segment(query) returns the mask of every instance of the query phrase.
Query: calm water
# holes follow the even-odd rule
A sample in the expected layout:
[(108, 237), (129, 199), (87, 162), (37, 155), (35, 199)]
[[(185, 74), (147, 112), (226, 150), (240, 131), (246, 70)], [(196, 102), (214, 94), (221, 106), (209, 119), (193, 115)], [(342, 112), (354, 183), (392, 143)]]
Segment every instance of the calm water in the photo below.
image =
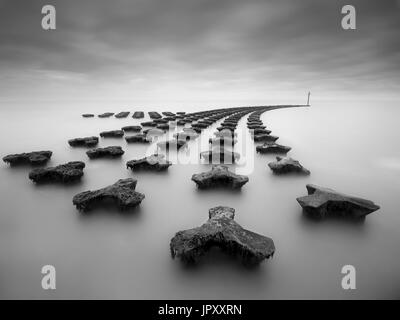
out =
[[(204, 165), (174, 165), (165, 173), (132, 173), (124, 167), (127, 160), (143, 156), (147, 147), (133, 144), (127, 146), (124, 139), (102, 139), (100, 145), (122, 145), (126, 152), (121, 160), (87, 160), (85, 149), (71, 148), (66, 144), (69, 138), (91, 135), (143, 121), (131, 119), (84, 119), (79, 116), (84, 112), (123, 111), (136, 109), (120, 107), (97, 108), (93, 105), (73, 107), (38, 106), (27, 110), (26, 106), (3, 105), (0, 121), (1, 156), (11, 153), (43, 149), (54, 150), (51, 166), (73, 160), (83, 160), (88, 164), (81, 184), (70, 186), (36, 186), (27, 179), (29, 167), (10, 168), (3, 163), (0, 167), (0, 298), (105, 298), (206, 299), (357, 298), (400, 298), (400, 214), (398, 210), (400, 185), (400, 157), (398, 120), (400, 116), (399, 103), (333, 103), (319, 102), (308, 108), (277, 110), (265, 113), (262, 118), (275, 135), (281, 136), (278, 142), (293, 147), (289, 154), (313, 172), (309, 177), (274, 177), (266, 165), (274, 156), (254, 154), (254, 169), (249, 175), (250, 181), (240, 192), (218, 191), (198, 191), (190, 176), (208, 168)], [(236, 221), (246, 228), (273, 238), (276, 246), (276, 256), (250, 271), (214, 249), (196, 268), (186, 268), (170, 257), (169, 244), (171, 238), (177, 231), (198, 226), (207, 219), (209, 207), (227, 205), (236, 208)], [(370, 199), (381, 205), (381, 210), (369, 216), (363, 225), (337, 221), (311, 222), (303, 216), (295, 198), (306, 194), (305, 183), (314, 183)], [(125, 177), (138, 178), (137, 190), (145, 194), (146, 198), (138, 209), (126, 214), (101, 210), (86, 215), (78, 212), (70, 201), (76, 193), (105, 186)], [(41, 267), (47, 264), (55, 265), (57, 273), (57, 290), (49, 292), (41, 289)], [(349, 292), (341, 289), (341, 266), (353, 264), (357, 271), (357, 289)], [(187, 109), (164, 108), (170, 111), (195, 111)], [(215, 130), (211, 129), (203, 134), (208, 135)]]

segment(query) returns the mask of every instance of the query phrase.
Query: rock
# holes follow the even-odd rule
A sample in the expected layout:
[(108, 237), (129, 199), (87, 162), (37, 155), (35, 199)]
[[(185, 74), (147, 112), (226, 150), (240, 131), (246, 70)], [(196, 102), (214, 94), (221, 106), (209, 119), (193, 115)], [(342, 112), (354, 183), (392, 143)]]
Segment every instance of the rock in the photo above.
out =
[(86, 152), (89, 158), (91, 159), (95, 159), (100, 158), (109, 157), (113, 158), (122, 156), (124, 153), (123, 149), (119, 146), (108, 146), (110, 147), (92, 149)]
[(168, 120), (161, 118), (159, 119), (154, 119), (153, 122), (157, 124), (167, 124), (168, 122)]
[(256, 142), (274, 142), (279, 139), (279, 137), (267, 134), (257, 134), (253, 136), (253, 140)]
[(173, 117), (175, 116), (175, 114), (171, 112), (162, 112), (162, 113), (164, 116)]
[(170, 125), (168, 124), (159, 124), (158, 123), (157, 128), (163, 130), (168, 130), (170, 129)]
[(256, 135), (261, 134), (270, 134), (271, 132), (271, 130), (264, 129), (260, 128), (255, 128), (257, 129), (251, 129), (253, 130), (252, 133), (252, 134)]
[(80, 146), (89, 147), (93, 147), (97, 145), (99, 141), (99, 138), (95, 136), (93, 136), (91, 137), (77, 138), (69, 140), (68, 143), (70, 146), (75, 147)]
[(183, 147), (187, 145), (186, 141), (182, 140), (172, 139), (174, 140), (162, 141), (158, 143), (157, 142), (157, 146), (162, 149), (169, 150), (178, 150)]
[(240, 258), (243, 264), (248, 265), (254, 265), (258, 264), (264, 260), (273, 256), (275, 249), (273, 240), (269, 238), (247, 230), (234, 221), (234, 216), (235, 210), (232, 208), (219, 206), (209, 210), (209, 220), (199, 227), (178, 232), (171, 240), (170, 247), (171, 254), (173, 258), (179, 258), (184, 262), (190, 264), (194, 264), (213, 247), (217, 247), (228, 254)]
[(337, 216), (346, 218), (361, 219), (365, 218), (365, 216), (381, 208), (371, 201), (355, 197), (340, 193), (331, 189), (325, 188), (310, 184), (307, 184), (306, 187), (308, 192), (308, 196), (299, 197), (297, 200), (304, 210), (305, 213), (311, 217), (316, 218), (324, 218), (328, 216)]
[(114, 113), (108, 112), (101, 114), (98, 115), (99, 118), (106, 118), (110, 117), (114, 115)]
[(119, 180), (114, 184), (105, 188), (94, 191), (88, 191), (77, 194), (73, 199), (73, 203), (77, 208), (79, 210), (84, 211), (88, 211), (92, 209), (98, 205), (106, 201), (107, 202), (112, 201), (116, 205), (119, 210), (124, 210), (132, 208), (138, 206), (142, 201), (145, 197), (145, 195), (141, 193), (135, 191), (137, 180), (129, 178)]
[(148, 112), (151, 119), (159, 119), (163, 117), (157, 112)]
[(142, 169), (147, 170), (151, 170), (160, 171), (168, 169), (168, 167), (172, 165), (172, 163), (171, 162), (166, 160), (164, 155), (159, 154), (155, 154), (141, 159), (136, 160), (132, 160), (127, 162), (127, 168), (129, 168), (132, 170), (138, 170)]
[(158, 124), (151, 121), (146, 121), (148, 122), (143, 122), (142, 121), (141, 126), (146, 127), (156, 127), (157, 125)]
[(140, 111), (136, 111), (132, 116), (132, 118), (137, 118), (135, 119), (144, 118), (144, 112)]
[(113, 130), (111, 131), (105, 131), (100, 133), (100, 136), (104, 138), (110, 137), (119, 138), (123, 136), (124, 135), (124, 131), (122, 130)]
[(68, 162), (68, 163), (54, 167), (42, 168), (34, 170), (29, 173), (29, 179), (36, 183), (55, 182), (68, 183), (80, 180), (83, 175), (84, 175), (83, 170), (85, 167), (85, 162)]
[(249, 181), (248, 177), (243, 175), (238, 175), (228, 170), (228, 166), (218, 165), (214, 165), (210, 171), (205, 172), (198, 174), (194, 174), (191, 179), (196, 183), (198, 187), (202, 189), (216, 187), (221, 186), (230, 188), (234, 189), (238, 189), (240, 188)]
[(222, 147), (215, 147), (211, 149), (211, 150), (203, 152), (200, 153), (200, 157), (204, 159), (209, 161), (211, 163), (216, 163), (214, 164), (223, 163), (228, 164), (233, 163), (238, 160), (240, 157), (239, 153), (234, 152)]
[(3, 157), (3, 161), (13, 166), (14, 165), (24, 164), (39, 165), (47, 163), (49, 159), (50, 159), (52, 155), (52, 151), (36, 151), (32, 152), (19, 154), (13, 154)]
[(148, 134), (136, 134), (138, 135), (129, 136), (125, 137), (126, 142), (129, 143), (150, 143), (151, 141), (151, 139), (146, 135)]
[(247, 129), (264, 129), (267, 127), (264, 125), (253, 124), (251, 125), (246, 126), (249, 128)]
[(82, 117), (86, 118), (90, 118), (94, 117), (94, 114), (82, 114)]
[(281, 157), (277, 156), (275, 162), (272, 162), (268, 164), (268, 165), (272, 171), (276, 174), (284, 174), (294, 172), (294, 173), (298, 173), (306, 175), (310, 175), (310, 171), (303, 167), (298, 161), (291, 158), (290, 157), (286, 158)]
[(267, 142), (260, 146), (258, 146), (256, 147), (256, 151), (260, 153), (280, 153), (285, 154), (291, 150), (291, 148), (287, 146), (280, 145), (273, 142)]
[(124, 126), (126, 127), (122, 127), (121, 130), (123, 130), (125, 132), (139, 132), (143, 129), (142, 128), (141, 126)]
[(129, 112), (121, 112), (115, 115), (116, 118), (124, 118), (129, 117), (127, 116), (131, 113)]

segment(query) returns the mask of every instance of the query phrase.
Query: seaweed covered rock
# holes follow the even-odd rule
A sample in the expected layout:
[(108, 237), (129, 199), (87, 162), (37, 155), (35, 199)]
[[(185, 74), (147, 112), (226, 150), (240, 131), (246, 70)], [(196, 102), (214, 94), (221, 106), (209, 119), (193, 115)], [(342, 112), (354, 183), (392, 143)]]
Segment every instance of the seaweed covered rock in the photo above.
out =
[(86, 152), (88, 156), (90, 159), (105, 158), (114, 158), (122, 156), (124, 153), (123, 149), (119, 146), (110, 146), (108, 147), (100, 148), (96, 148), (88, 151)]
[(81, 146), (88, 147), (93, 147), (97, 145), (99, 141), (99, 138), (95, 136), (93, 136), (91, 137), (77, 138), (69, 140), (68, 139), (68, 144), (73, 147)]
[(108, 112), (101, 114), (98, 115), (99, 118), (108, 118), (114, 115), (114, 113)]
[(67, 183), (74, 182), (81, 179), (84, 174), (83, 169), (86, 167), (84, 162), (77, 161), (75, 162), (69, 162), (65, 164), (54, 167), (50, 167), (37, 169), (34, 170), (29, 173), (29, 179), (36, 183), (56, 182)]
[(199, 227), (177, 232), (171, 240), (170, 245), (171, 256), (174, 258), (179, 258), (184, 262), (190, 264), (194, 264), (213, 247), (217, 247), (228, 254), (239, 258), (244, 265), (256, 265), (260, 263), (264, 260), (273, 256), (275, 249), (274, 243), (272, 239), (245, 229), (234, 221), (235, 209), (228, 207), (219, 206), (209, 210), (209, 220)]
[(143, 129), (142, 128), (141, 126), (125, 126), (120, 129), (123, 130), (125, 132), (139, 132)]
[(216, 187), (221, 186), (230, 188), (234, 189), (238, 189), (240, 188), (249, 181), (249, 177), (242, 175), (238, 175), (230, 171), (227, 166), (219, 165), (214, 165), (210, 171), (205, 172), (198, 174), (194, 174), (191, 179), (196, 183), (199, 188), (203, 189)]
[(146, 136), (148, 135), (143, 133), (142, 134), (138, 134), (130, 136), (126, 136), (125, 139), (127, 143), (150, 143), (151, 141), (150, 137)]
[(33, 151), (33, 152), (17, 154), (13, 154), (3, 157), (3, 161), (13, 166), (16, 165), (26, 164), (37, 165), (41, 165), (47, 163), (49, 159), (50, 159), (52, 155), (52, 151)]
[(275, 162), (268, 163), (268, 165), (272, 171), (276, 174), (296, 173), (300, 174), (309, 175), (310, 171), (303, 167), (299, 162), (299, 161), (293, 159), (289, 157), (285, 158), (277, 156)]
[(138, 119), (143, 118), (144, 118), (144, 112), (140, 111), (137, 111), (133, 113), (132, 118)]
[(260, 146), (258, 146), (256, 147), (256, 151), (260, 153), (276, 153), (285, 154), (291, 150), (291, 148), (287, 146), (277, 144), (273, 142), (267, 142)]
[(158, 142), (157, 145), (160, 149), (171, 150), (178, 150), (183, 147), (187, 145), (186, 141), (182, 140), (174, 139), (171, 140)]
[(202, 152), (200, 153), (200, 157), (204, 159), (209, 161), (209, 163), (213, 163), (217, 164), (222, 163), (228, 164), (233, 163), (239, 159), (240, 155), (237, 153), (225, 148), (221, 147), (215, 147), (211, 149), (212, 150)]
[(115, 115), (116, 118), (124, 118), (129, 117), (127, 116), (131, 113), (129, 112), (121, 112)]
[(116, 205), (119, 210), (126, 210), (138, 206), (145, 197), (145, 195), (136, 191), (135, 192), (137, 180), (129, 178), (119, 180), (114, 184), (99, 190), (93, 191), (88, 191), (77, 194), (73, 199), (73, 203), (79, 211), (89, 211), (102, 204), (112, 202)]
[(100, 136), (104, 138), (119, 138), (123, 136), (124, 135), (124, 131), (122, 130), (114, 130), (110, 131), (105, 131), (100, 133)]
[(159, 154), (155, 154), (141, 159), (128, 161), (127, 164), (127, 168), (131, 169), (132, 170), (145, 170), (160, 171), (167, 170), (172, 164), (171, 162), (166, 160), (164, 155)]
[(308, 192), (307, 196), (297, 198), (298, 203), (300, 204), (306, 214), (311, 217), (321, 219), (330, 216), (337, 216), (345, 218), (358, 219), (364, 219), (366, 215), (367, 215), (381, 208), (372, 201), (343, 194), (331, 189), (325, 188), (310, 184), (307, 184), (306, 187)]

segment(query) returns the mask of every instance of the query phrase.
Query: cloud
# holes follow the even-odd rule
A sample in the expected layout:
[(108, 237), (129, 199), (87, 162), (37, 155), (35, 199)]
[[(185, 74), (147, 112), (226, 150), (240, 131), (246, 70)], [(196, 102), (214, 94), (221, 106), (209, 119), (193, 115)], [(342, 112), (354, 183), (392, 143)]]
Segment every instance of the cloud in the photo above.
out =
[(341, 15), (340, 10), (346, 1), (310, 0), (139, 0), (96, 1), (92, 0), (50, 1), (57, 8), (57, 31), (45, 31), (40, 28), (41, 7), (49, 1), (2, 0), (0, 5), (0, 93), (2, 97), (20, 97), (22, 92), (30, 92), (31, 97), (40, 98), (46, 88), (52, 88), (52, 94), (60, 99), (74, 91), (78, 97), (97, 97), (102, 94), (129, 97), (150, 97), (154, 95), (182, 96), (183, 89), (187, 98), (205, 95), (218, 97), (228, 95), (244, 99), (256, 96), (261, 99), (272, 93), (281, 92), (295, 95), (310, 89), (329, 96), (339, 92), (346, 94), (378, 90), (383, 94), (396, 94), (399, 90), (400, 47), (398, 32), (400, 25), (400, 11), (397, 1), (351, 1), (357, 10), (357, 30), (345, 31), (340, 28)]

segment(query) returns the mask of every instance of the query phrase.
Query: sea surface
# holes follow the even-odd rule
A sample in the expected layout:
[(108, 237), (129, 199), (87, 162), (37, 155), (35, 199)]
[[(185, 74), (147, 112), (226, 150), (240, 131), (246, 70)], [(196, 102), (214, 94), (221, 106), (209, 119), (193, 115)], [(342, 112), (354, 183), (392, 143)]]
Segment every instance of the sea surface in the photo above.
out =
[[(267, 165), (275, 156), (256, 154), (251, 142), (239, 148), (246, 165), (237, 166), (237, 172), (248, 174), (250, 181), (239, 191), (219, 190), (199, 191), (191, 178), (192, 174), (208, 170), (210, 166), (202, 163), (174, 164), (166, 173), (132, 172), (126, 169), (126, 161), (144, 156), (150, 147), (137, 144), (127, 145), (124, 139), (101, 139), (99, 146), (121, 145), (126, 152), (120, 160), (88, 160), (84, 148), (72, 148), (66, 143), (69, 138), (97, 135), (102, 131), (118, 129), (126, 125), (134, 125), (148, 119), (82, 118), (80, 114), (88, 112), (151, 111), (197, 111), (201, 109), (188, 106), (145, 107), (86, 104), (59, 105), (55, 102), (33, 105), (2, 102), (0, 122), (1, 155), (37, 150), (51, 150), (55, 153), (48, 165), (83, 160), (87, 166), (81, 183), (70, 185), (35, 185), (28, 179), (29, 167), (9, 167), (3, 162), (0, 167), (0, 299), (50, 299), (113, 298), (120, 299), (311, 299), (400, 298), (400, 153), (399, 132), (400, 102), (341, 102), (315, 101), (310, 108), (294, 108), (270, 111), (263, 114), (262, 119), (272, 133), (281, 137), (277, 142), (293, 147), (288, 155), (298, 160), (311, 171), (311, 176), (273, 176)], [(218, 250), (212, 250), (196, 267), (187, 267), (170, 257), (169, 242), (176, 232), (198, 226), (207, 220), (209, 208), (219, 205), (231, 206), (236, 209), (235, 220), (245, 228), (272, 238), (276, 247), (275, 256), (250, 270)], [(303, 215), (295, 197), (306, 195), (306, 183), (313, 183), (372, 200), (381, 206), (380, 210), (368, 216), (364, 223), (357, 224), (340, 220), (312, 221)], [(101, 188), (128, 176), (138, 179), (137, 190), (146, 196), (140, 207), (126, 214), (109, 209), (101, 209), (86, 214), (78, 212), (72, 204), (72, 197), (79, 192)], [(41, 267), (52, 264), (56, 269), (56, 290), (43, 291)], [(341, 269), (344, 265), (353, 265), (356, 269), (356, 290), (343, 290)], [(197, 152), (205, 150), (206, 144), (188, 147), (198, 158)], [(216, 124), (202, 134), (207, 139), (215, 130)], [(239, 127), (246, 125), (244, 117)]]

